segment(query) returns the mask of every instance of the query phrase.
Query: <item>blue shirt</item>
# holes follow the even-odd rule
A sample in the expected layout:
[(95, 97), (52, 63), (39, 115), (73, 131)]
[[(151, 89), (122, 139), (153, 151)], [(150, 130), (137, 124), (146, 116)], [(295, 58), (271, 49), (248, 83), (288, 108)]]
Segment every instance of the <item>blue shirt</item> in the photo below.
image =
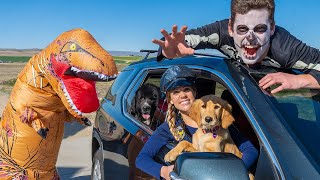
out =
[[(146, 143), (140, 152), (136, 160), (136, 167), (160, 180), (160, 170), (163, 165), (156, 162), (153, 158), (158, 152), (162, 146), (166, 145), (167, 142), (175, 140), (172, 134), (169, 129), (167, 122), (165, 122), (158, 127)], [(232, 138), (239, 149), (243, 154), (242, 160), (246, 168), (249, 169), (253, 164), (256, 160), (258, 156), (258, 151), (248, 139), (244, 138), (236, 128), (230, 125), (229, 131)], [(186, 125), (186, 126), (191, 134), (194, 134), (197, 129)], [(185, 136), (184, 139), (190, 142), (190, 139)]]

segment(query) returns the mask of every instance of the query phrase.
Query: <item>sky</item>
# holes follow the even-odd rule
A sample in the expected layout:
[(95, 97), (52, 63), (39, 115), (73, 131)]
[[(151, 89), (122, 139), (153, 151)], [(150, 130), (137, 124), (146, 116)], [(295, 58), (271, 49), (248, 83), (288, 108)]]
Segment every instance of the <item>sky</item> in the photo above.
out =
[[(75, 28), (82, 28), (90, 32), (101, 45), (108, 51), (138, 51), (141, 49), (157, 49), (158, 46), (150, 42), (154, 38), (158, 39), (162, 37), (160, 30), (163, 28), (171, 32), (172, 25), (176, 24), (179, 28), (183, 25), (187, 25), (189, 29), (195, 28), (220, 20), (225, 19), (230, 17), (230, 0), (164, 0), (160, 1), (154, 0), (46, 0), (0, 0), (0, 48), (12, 48), (21, 49), (38, 48), (42, 49), (48, 45), (60, 34), (65, 31)], [(276, 24), (285, 28), (296, 37), (311, 46), (320, 49), (320, 0), (275, 0), (276, 6), (275, 18)]]

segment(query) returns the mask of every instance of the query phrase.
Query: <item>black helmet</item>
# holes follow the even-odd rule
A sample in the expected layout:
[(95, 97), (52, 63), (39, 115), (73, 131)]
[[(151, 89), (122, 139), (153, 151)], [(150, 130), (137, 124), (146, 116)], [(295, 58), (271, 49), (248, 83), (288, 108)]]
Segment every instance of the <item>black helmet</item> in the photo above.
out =
[(174, 65), (176, 66), (172, 66), (165, 71), (161, 78), (160, 83), (160, 89), (162, 93), (164, 93), (175, 88), (183, 86), (190, 86), (194, 85), (196, 77), (195, 76), (195, 75), (190, 68), (187, 67), (182, 65)]

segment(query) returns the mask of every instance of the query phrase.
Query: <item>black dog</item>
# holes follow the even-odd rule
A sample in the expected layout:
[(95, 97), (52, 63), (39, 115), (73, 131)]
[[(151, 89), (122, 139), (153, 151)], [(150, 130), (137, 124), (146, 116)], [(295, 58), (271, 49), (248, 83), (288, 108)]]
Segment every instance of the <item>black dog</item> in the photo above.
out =
[(150, 127), (152, 127), (153, 121), (152, 123), (153, 117), (158, 107), (160, 96), (160, 88), (152, 84), (147, 83), (147, 84), (142, 85), (137, 91), (131, 106), (131, 114), (133, 115), (142, 122)]

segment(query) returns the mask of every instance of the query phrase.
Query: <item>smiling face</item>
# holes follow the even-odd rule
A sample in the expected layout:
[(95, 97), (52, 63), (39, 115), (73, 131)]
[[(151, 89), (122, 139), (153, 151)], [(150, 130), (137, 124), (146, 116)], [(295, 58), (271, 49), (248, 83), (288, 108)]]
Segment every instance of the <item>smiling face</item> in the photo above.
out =
[(228, 29), (230, 36), (234, 38), (234, 42), (239, 55), (246, 64), (254, 64), (261, 61), (267, 55), (270, 44), (269, 41), (274, 32), (274, 25), (271, 25), (269, 18), (269, 12), (265, 9), (256, 9), (248, 11), (246, 14), (236, 14), (235, 20), (233, 26), (229, 22), (229, 27)]
[(183, 87), (179, 87), (175, 89), (170, 92), (170, 103), (174, 105), (180, 112), (186, 114), (190, 109), (195, 99), (195, 92), (191, 87), (187, 86)]

